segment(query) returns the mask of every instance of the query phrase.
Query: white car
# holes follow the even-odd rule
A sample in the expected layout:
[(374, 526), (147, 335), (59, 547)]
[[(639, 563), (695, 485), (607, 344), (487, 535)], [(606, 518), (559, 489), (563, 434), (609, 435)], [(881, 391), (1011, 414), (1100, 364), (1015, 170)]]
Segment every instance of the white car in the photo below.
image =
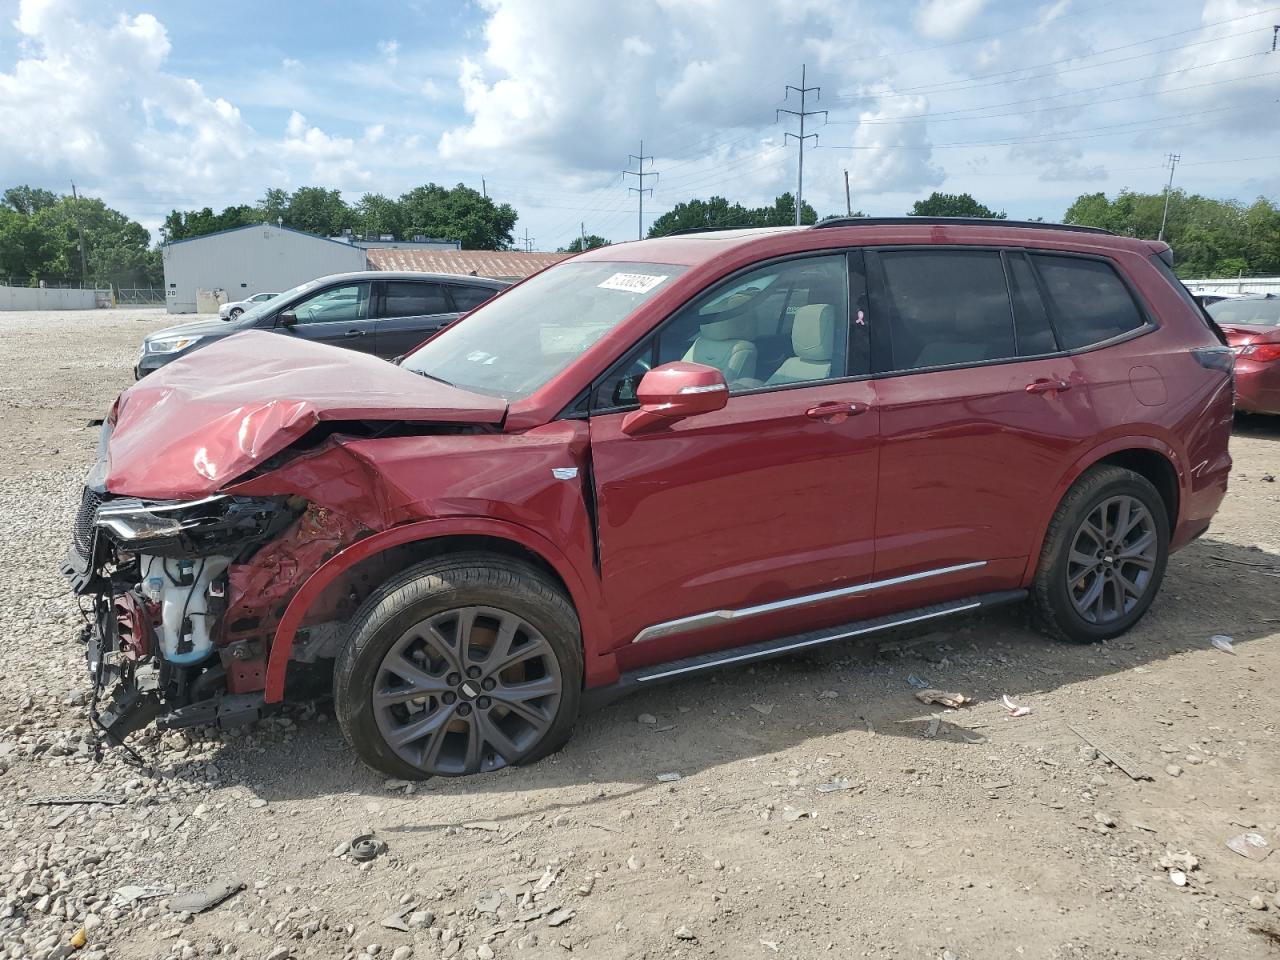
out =
[(279, 293), (258, 293), (245, 300), (222, 304), (219, 309), (219, 317), (224, 320), (235, 319), (247, 310), (256, 305), (274, 298)]

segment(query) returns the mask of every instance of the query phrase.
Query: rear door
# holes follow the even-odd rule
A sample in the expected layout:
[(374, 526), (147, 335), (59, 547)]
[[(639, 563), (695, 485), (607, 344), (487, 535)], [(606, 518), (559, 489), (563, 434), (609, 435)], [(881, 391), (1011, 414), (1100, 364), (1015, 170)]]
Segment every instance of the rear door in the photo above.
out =
[[(670, 318), (596, 385), (590, 418), (592, 469), (597, 497), (601, 574), (621, 665), (628, 668), (856, 619), (859, 603), (851, 588), (872, 574), (878, 434), (874, 387), (869, 377), (866, 324), (850, 325), (850, 284), (862, 288), (861, 258), (849, 272), (843, 252), (778, 262), (726, 281)], [(621, 431), (640, 378), (650, 368), (685, 357), (692, 342), (731, 327), (743, 336), (722, 353), (757, 352), (754, 312), (779, 292), (805, 303), (794, 315), (790, 355), (732, 384), (725, 408), (635, 437)], [(735, 284), (750, 291), (726, 307), (726, 294)]]
[(867, 254), (882, 444), (876, 535), (876, 577), (917, 576), (883, 598), (897, 608), (1019, 586), (1046, 496), (1095, 433), (1095, 418), (1074, 361), (1060, 350), (1028, 260), (1021, 251), (932, 247), (884, 250)]
[(442, 283), (432, 280), (398, 279), (379, 281), (375, 312), (377, 320), (374, 352), (385, 358), (392, 358), (408, 352), (444, 326), (460, 316), (449, 298)]
[(367, 281), (352, 281), (334, 285), (313, 293), (288, 308), (295, 315), (296, 321), (288, 327), (276, 319), (276, 331), (300, 338), (364, 352), (373, 352), (374, 336), (373, 322), (370, 318), (370, 304), (371, 284)]

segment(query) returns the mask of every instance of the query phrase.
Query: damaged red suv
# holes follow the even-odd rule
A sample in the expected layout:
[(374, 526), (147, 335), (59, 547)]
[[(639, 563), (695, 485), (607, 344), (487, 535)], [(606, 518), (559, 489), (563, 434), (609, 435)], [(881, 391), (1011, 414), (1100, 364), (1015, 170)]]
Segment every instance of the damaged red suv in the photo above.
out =
[(335, 712), (350, 743), (369, 764), (395, 777), (467, 774), (534, 760), (561, 746), (585, 706), (642, 685), (1023, 600), (1049, 635), (1078, 642), (1117, 636), (1141, 618), (1157, 593), (1169, 554), (1205, 531), (1227, 488), (1233, 354), (1172, 274), (1168, 246), (1082, 228), (986, 221), (850, 219), (805, 228), (694, 233), (600, 248), (557, 265), (504, 292), (394, 365), (334, 348), (247, 331), (169, 365), (124, 392), (108, 415), (74, 531), (65, 572), (94, 608), (87, 639), (98, 723), (116, 741), (151, 721), (170, 727), (251, 720), (331, 667)]

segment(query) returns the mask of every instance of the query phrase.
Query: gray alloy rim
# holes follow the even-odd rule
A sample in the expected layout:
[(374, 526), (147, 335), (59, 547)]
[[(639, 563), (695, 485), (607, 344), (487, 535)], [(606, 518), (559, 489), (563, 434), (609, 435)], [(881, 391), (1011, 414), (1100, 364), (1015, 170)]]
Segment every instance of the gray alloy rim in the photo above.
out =
[(495, 770), (517, 762), (540, 743), (557, 716), (562, 692), (561, 668), (548, 641), (536, 628), (515, 614), (493, 607), (471, 606), (437, 614), (406, 629), (383, 657), (375, 678), (372, 699), (377, 725), (387, 745), (405, 762), (430, 774), (459, 775)]
[(1158, 555), (1158, 535), (1152, 514), (1140, 500), (1125, 494), (1109, 498), (1095, 507), (1080, 525), (1072, 542), (1067, 567), (1068, 592), (1075, 610), (1088, 622), (1099, 625), (1113, 623), (1132, 611), (1150, 589)]

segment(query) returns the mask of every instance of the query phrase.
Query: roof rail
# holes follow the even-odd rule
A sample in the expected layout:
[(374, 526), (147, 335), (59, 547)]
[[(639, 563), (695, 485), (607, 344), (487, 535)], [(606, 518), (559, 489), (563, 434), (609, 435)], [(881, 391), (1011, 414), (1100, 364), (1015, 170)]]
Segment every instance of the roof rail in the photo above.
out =
[(710, 226), (683, 228), (659, 235), (659, 237), (666, 237), (686, 235), (742, 229), (753, 229), (752, 225), (725, 225), (721, 226)]
[(908, 216), (904, 217), (840, 217), (824, 220), (814, 225), (813, 229), (854, 226), (914, 225), (965, 226), (1002, 226), (1114, 235), (1112, 231), (1097, 227), (1078, 225), (990, 218)]

